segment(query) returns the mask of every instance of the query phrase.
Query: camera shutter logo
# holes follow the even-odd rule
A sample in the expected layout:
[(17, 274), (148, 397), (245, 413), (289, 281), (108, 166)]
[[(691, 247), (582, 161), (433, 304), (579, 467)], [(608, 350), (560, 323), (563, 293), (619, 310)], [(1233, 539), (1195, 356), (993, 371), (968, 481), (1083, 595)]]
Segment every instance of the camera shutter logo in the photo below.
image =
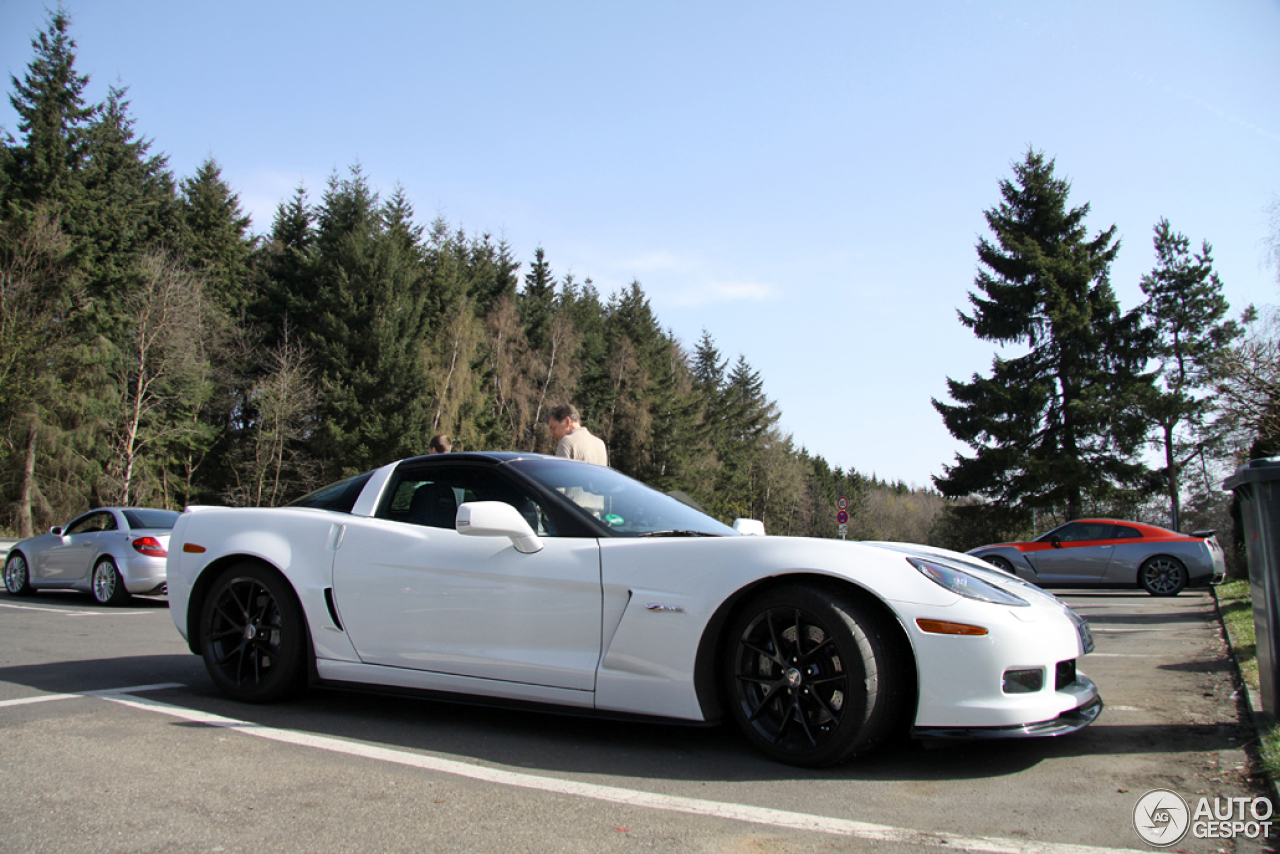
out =
[(1190, 812), (1186, 801), (1177, 793), (1164, 789), (1154, 789), (1143, 795), (1135, 806), (1133, 816), (1134, 827), (1145, 842), (1157, 847), (1166, 847), (1176, 844), (1185, 836), (1190, 824)]

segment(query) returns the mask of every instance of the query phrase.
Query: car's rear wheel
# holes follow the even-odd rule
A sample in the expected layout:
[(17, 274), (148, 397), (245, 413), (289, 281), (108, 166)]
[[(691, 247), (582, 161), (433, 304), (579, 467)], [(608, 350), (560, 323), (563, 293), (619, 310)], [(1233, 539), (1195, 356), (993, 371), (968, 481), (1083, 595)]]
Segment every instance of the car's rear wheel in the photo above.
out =
[(1175, 558), (1164, 556), (1158, 556), (1149, 559), (1142, 564), (1139, 570), (1139, 579), (1141, 586), (1154, 596), (1175, 596), (1185, 588), (1187, 581), (1187, 572), (1183, 564)]
[(30, 583), (28, 566), (24, 555), (20, 553), (12, 553), (5, 564), (4, 579), (6, 591), (13, 596), (25, 596), (33, 594), (35, 590)]
[(750, 600), (731, 623), (725, 655), (725, 673), (732, 714), (749, 741), (771, 759), (810, 768), (831, 765), (878, 745), (902, 723), (912, 685), (896, 624), (887, 615), (852, 598), (829, 590), (790, 584), (769, 591)]
[(94, 567), (91, 580), (91, 588), (93, 597), (99, 604), (109, 606), (119, 606), (130, 599), (130, 594), (126, 588), (115, 564), (110, 558), (102, 558)]
[(203, 605), (200, 624), (202, 653), (208, 671), (219, 688), (234, 699), (257, 703), (273, 701), (293, 695), (303, 687), (308, 646), (300, 607), (288, 582), (273, 569), (257, 563), (241, 563), (226, 570), (216, 579)]
[(997, 555), (988, 555), (982, 559), (997, 569), (1012, 575), (1016, 574), (1012, 564), (1008, 559)]

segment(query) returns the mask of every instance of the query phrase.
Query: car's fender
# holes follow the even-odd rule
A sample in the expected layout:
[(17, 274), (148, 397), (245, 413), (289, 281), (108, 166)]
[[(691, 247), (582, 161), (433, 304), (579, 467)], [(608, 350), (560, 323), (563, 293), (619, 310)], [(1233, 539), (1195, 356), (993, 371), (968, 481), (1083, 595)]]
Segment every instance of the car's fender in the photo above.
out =
[(325, 594), (332, 586), (333, 550), (343, 530), (341, 517), (329, 512), (307, 508), (226, 508), (192, 507), (179, 518), (171, 536), (166, 572), (173, 621), (195, 652), (199, 652), (198, 624), (204, 594), (216, 576), (225, 568), (243, 560), (255, 560), (276, 569), (289, 582), (303, 607), (317, 657), (341, 660), (359, 660), (346, 634), (337, 628)]
[(903, 555), (859, 544), (828, 540), (776, 537), (731, 537), (675, 539), (602, 539), (601, 559), (604, 588), (604, 643), (596, 690), (596, 707), (606, 710), (638, 710), (696, 720), (714, 717), (715, 711), (704, 683), (700, 699), (694, 674), (699, 671), (699, 649), (707, 655), (707, 633), (724, 621), (724, 603), (734, 603), (759, 584), (795, 576), (846, 585), (876, 599), (899, 619), (898, 605), (924, 606), (942, 610), (952, 608), (959, 598), (911, 569)]

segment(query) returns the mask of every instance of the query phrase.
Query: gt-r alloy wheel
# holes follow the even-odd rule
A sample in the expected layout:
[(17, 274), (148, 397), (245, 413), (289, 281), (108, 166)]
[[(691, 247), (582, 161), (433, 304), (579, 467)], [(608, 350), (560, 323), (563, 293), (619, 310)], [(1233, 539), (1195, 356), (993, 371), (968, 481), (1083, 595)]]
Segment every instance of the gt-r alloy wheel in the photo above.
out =
[(878, 611), (831, 591), (790, 585), (767, 592), (751, 601), (732, 623), (726, 655), (730, 710), (748, 739), (771, 759), (808, 768), (829, 765), (876, 746), (904, 722), (911, 683), (896, 626)]
[(114, 606), (122, 604), (129, 599), (130, 595), (125, 587), (114, 562), (109, 558), (103, 558), (94, 566), (91, 582), (92, 593), (96, 601), (102, 605)]
[(204, 603), (200, 625), (203, 657), (211, 677), (223, 692), (235, 699), (247, 702), (268, 702), (292, 695), (302, 687), (307, 647), (304, 622), (292, 588), (277, 572), (260, 564), (245, 563), (228, 568), (214, 583)]
[(29, 572), (25, 556), (20, 553), (16, 553), (9, 556), (5, 566), (4, 577), (6, 591), (11, 595), (16, 596), (31, 595), (34, 591), (30, 584), (29, 577)]
[(1016, 574), (1010, 561), (1003, 557), (996, 555), (993, 555), (982, 558), (988, 563), (997, 569), (1012, 575)]
[(1187, 572), (1182, 563), (1173, 558), (1165, 556), (1156, 556), (1143, 563), (1139, 571), (1139, 582), (1153, 596), (1174, 596), (1183, 590), (1187, 581)]

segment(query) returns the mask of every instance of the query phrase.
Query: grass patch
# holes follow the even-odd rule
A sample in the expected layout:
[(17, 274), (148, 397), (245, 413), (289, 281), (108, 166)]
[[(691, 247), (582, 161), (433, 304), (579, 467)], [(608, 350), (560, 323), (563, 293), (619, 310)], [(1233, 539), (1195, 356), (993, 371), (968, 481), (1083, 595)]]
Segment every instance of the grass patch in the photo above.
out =
[[(1259, 677), (1250, 587), (1248, 580), (1234, 580), (1219, 585), (1215, 590), (1230, 644), (1242, 677), (1257, 698), (1259, 690)], [(1263, 729), (1259, 749), (1259, 756), (1265, 773), (1274, 787), (1280, 780), (1280, 723)]]

